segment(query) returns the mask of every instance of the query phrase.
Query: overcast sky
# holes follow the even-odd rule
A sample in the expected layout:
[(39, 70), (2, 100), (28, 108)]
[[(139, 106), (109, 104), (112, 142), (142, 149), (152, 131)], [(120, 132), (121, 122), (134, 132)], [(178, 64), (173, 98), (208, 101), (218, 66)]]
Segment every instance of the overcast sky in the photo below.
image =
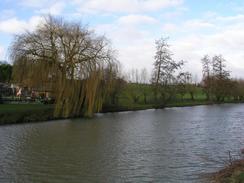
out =
[(222, 54), (226, 58), (229, 69), (232, 70), (232, 77), (244, 77), (244, 0), (0, 0), (0, 60), (8, 60), (8, 48), (15, 34), (19, 34), (25, 30), (34, 30), (36, 25), (41, 22), (43, 15), (50, 14), (57, 16), (61, 16), (68, 20), (81, 21), (99, 34), (105, 34), (111, 41), (114, 47), (118, 52), (118, 58), (125, 69), (138, 68), (144, 68), (151, 69), (155, 50), (154, 40), (163, 37), (170, 37), (169, 44), (176, 60), (186, 60), (187, 62), (185, 69), (195, 74), (201, 75), (201, 64), (200, 59), (205, 54)]

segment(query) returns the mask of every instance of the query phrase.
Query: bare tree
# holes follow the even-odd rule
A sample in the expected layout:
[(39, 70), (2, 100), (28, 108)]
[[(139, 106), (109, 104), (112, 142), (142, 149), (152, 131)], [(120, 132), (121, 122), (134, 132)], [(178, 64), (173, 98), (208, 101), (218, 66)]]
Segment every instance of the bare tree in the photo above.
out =
[[(185, 73), (186, 87), (186, 93), (187, 91), (190, 95), (192, 101), (193, 100), (194, 102), (195, 98), (195, 95), (197, 91), (197, 79), (194, 79), (196, 81), (193, 81), (193, 79), (192, 74), (188, 72)], [(196, 76), (197, 78), (197, 75)]]
[(213, 71), (213, 75), (219, 79), (225, 79), (229, 77), (230, 75), (230, 71), (226, 70), (226, 61), (223, 57), (222, 55), (217, 55), (213, 57), (212, 62)]
[(209, 56), (207, 55), (206, 55), (201, 59), (202, 63), (202, 66), (203, 80), (202, 79), (203, 83), (203, 87), (207, 97), (207, 100), (211, 99), (210, 98), (211, 88), (212, 84), (211, 80), (212, 82), (211, 71), (211, 60)]
[(140, 83), (145, 84), (149, 83), (148, 74), (148, 72), (146, 68), (143, 68), (140, 73)]
[(149, 87), (148, 83), (149, 83), (148, 77), (148, 73), (146, 68), (143, 68), (140, 73), (140, 89), (143, 95), (143, 100), (145, 105), (146, 104), (148, 103), (148, 95), (150, 94)]
[(127, 82), (132, 83), (140, 83), (140, 73), (138, 69), (133, 69), (135, 68), (131, 69), (126, 73), (126, 77), (125, 77), (127, 81)]
[(162, 102), (164, 103), (171, 99), (172, 98), (172, 94), (175, 93), (175, 89), (174, 85), (176, 81), (176, 77), (175, 72), (179, 69), (180, 69), (183, 64), (183, 61), (177, 62), (176, 61), (172, 59), (172, 54), (169, 48), (169, 46), (167, 42), (167, 38), (162, 38), (158, 40), (156, 40), (156, 52), (155, 57), (154, 68), (152, 78), (152, 83), (154, 87), (154, 97), (157, 102), (157, 98), (159, 94), (160, 94)]
[(196, 100), (194, 98), (194, 93), (195, 95), (196, 88), (192, 81), (192, 74), (188, 72), (181, 72), (177, 77), (177, 84), (178, 92), (181, 96), (182, 101), (184, 96), (187, 93), (189, 93), (191, 97), (192, 100)]
[(228, 94), (229, 96), (230, 91), (230, 89), (229, 91), (231, 83), (230, 80), (230, 73), (227, 69), (226, 71), (226, 61), (223, 57), (222, 55), (217, 55), (212, 58), (213, 75), (213, 92), (215, 96), (217, 101), (224, 101), (224, 99)]

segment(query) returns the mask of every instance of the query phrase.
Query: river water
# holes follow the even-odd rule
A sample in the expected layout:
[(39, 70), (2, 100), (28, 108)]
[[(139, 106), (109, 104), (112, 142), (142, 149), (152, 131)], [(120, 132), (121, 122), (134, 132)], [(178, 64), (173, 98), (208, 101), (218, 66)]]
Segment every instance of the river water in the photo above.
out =
[(203, 175), (218, 170), (228, 159), (228, 153), (230, 150), (233, 155), (238, 153), (240, 149), (244, 147), (244, 104), (227, 104), (223, 105), (202, 106), (179, 108), (170, 108), (166, 109), (116, 113), (98, 114), (92, 119), (84, 119), (64, 120), (40, 123), (3, 126), (0, 127), (0, 182), (14, 182), (37, 183), (48, 182), (52, 183), (73, 182), (139, 182), (137, 183), (146, 182), (199, 182), (204, 181)]

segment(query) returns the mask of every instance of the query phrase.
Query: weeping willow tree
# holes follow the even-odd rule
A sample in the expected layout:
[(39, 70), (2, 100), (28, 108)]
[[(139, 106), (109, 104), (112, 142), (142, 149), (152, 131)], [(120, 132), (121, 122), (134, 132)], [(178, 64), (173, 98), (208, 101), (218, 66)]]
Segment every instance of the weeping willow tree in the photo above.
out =
[(40, 24), (34, 32), (26, 32), (16, 37), (11, 47), (11, 58), (13, 61), (13, 78), (16, 83), (32, 88), (50, 88), (56, 99), (54, 117), (68, 117), (84, 115), (89, 116), (101, 109), (103, 102), (111, 87), (112, 79), (112, 74), (116, 69), (116, 62), (114, 56), (114, 52), (111, 48), (108, 40), (102, 36), (98, 36), (87, 28), (77, 23), (66, 22), (60, 19), (48, 16), (42, 24)]

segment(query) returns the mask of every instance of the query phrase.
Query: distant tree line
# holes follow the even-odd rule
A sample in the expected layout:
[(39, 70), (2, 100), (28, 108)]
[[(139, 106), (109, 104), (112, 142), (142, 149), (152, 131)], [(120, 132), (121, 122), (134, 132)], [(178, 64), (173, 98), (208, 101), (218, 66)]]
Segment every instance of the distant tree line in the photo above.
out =
[(219, 102), (224, 102), (226, 98), (233, 98), (236, 100), (243, 100), (244, 92), (244, 84), (243, 80), (233, 79), (230, 76), (230, 72), (226, 67), (226, 61), (223, 57), (222, 55), (216, 55), (211, 58), (207, 55), (205, 55), (202, 59), (203, 72), (203, 76), (202, 83), (204, 91), (207, 97), (207, 100), (211, 100)]
[(156, 107), (163, 107), (172, 102), (179, 100), (183, 101), (186, 95), (192, 101), (199, 100), (203, 100), (211, 102), (239, 101), (243, 101), (244, 97), (244, 80), (231, 78), (229, 69), (227, 69), (226, 62), (222, 55), (216, 55), (211, 58), (207, 54), (201, 59), (202, 65), (202, 72), (203, 74), (201, 83), (193, 79), (192, 73), (182, 70), (186, 61), (175, 61), (172, 56), (173, 55), (167, 42), (168, 38), (162, 38), (155, 41), (156, 48), (154, 66), (151, 77), (151, 79), (149, 79), (148, 73), (146, 68), (140, 70), (136, 69), (131, 69), (128, 73), (120, 74), (120, 78), (115, 81), (114, 89), (112, 92), (111, 98), (117, 98), (110, 104), (114, 105), (118, 105), (119, 97), (127, 98), (127, 100), (134, 104), (152, 104)]
[(193, 78), (191, 73), (182, 70), (184, 65), (185, 61), (178, 61), (173, 60), (171, 51), (167, 42), (167, 38), (161, 38), (155, 42), (156, 48), (154, 67), (151, 76), (148, 74), (148, 70), (144, 68), (140, 70), (138, 69), (132, 69), (125, 73), (120, 74), (118, 78), (113, 82), (115, 82), (114, 89), (110, 96), (110, 100), (107, 100), (108, 104), (111, 99), (110, 105), (119, 105), (119, 97), (123, 101), (127, 100), (127, 105), (138, 104), (148, 105), (150, 104), (156, 107), (162, 107), (173, 101), (178, 99), (183, 100), (185, 95), (189, 95), (191, 100), (195, 101), (195, 96), (198, 91), (197, 84), (193, 82)]

